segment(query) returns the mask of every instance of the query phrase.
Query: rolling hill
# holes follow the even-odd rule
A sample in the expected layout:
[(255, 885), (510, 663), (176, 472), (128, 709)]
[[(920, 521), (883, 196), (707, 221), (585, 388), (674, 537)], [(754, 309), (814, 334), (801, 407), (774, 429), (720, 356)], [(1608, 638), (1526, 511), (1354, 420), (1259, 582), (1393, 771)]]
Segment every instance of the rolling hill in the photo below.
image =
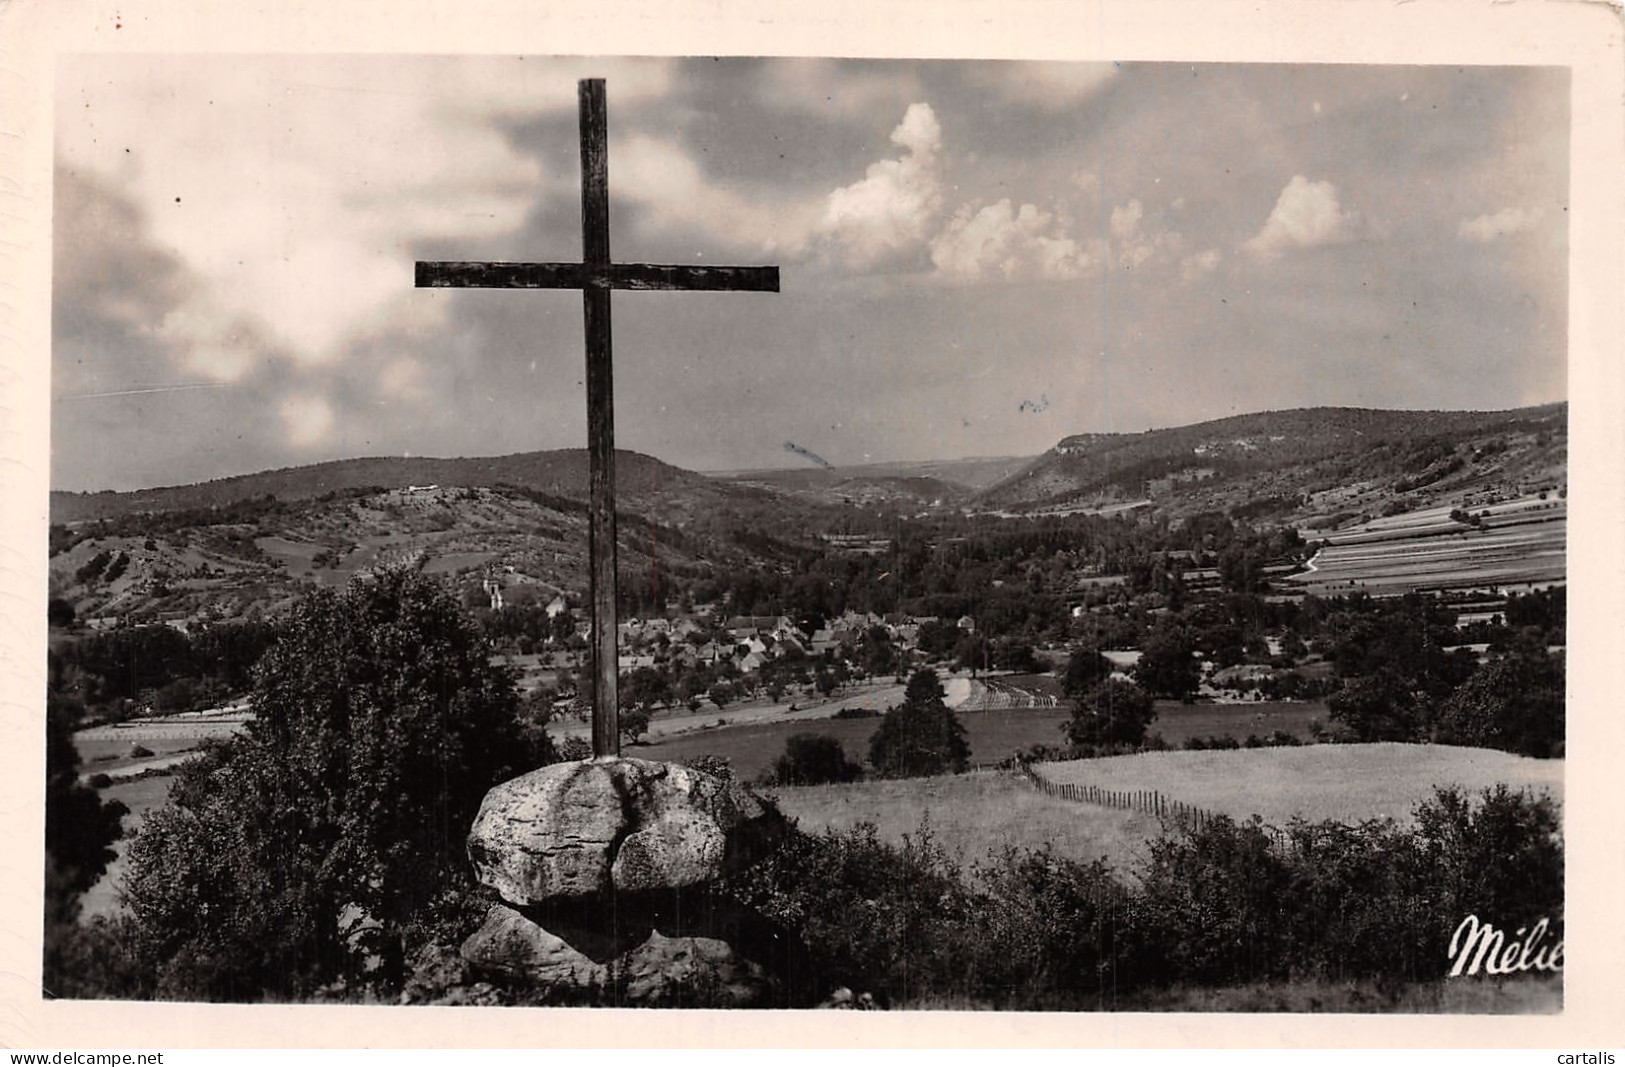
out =
[[(763, 567), (787, 573), (824, 548), (825, 535), (891, 537), (897, 513), (961, 522), (966, 515), (1017, 516), (1134, 510), (1176, 520), (1212, 511), (1248, 521), (1295, 527), (1322, 548), (1307, 572), (1289, 580), (1309, 592), (1550, 583), (1564, 578), (1567, 407), (1560, 404), (1505, 412), (1415, 412), (1328, 408), (1254, 414), (1146, 433), (1072, 435), (1024, 466), (1009, 459), (701, 475), (631, 451), (616, 457), (622, 574), (654, 588), (679, 577)], [(585, 577), (587, 457), (583, 449), (482, 458), (366, 458), (124, 493), (52, 493), (51, 592), (72, 602), (81, 617), (187, 618), (207, 611), (226, 617), (277, 606), (309, 584), (335, 584), (380, 563), (407, 559), (476, 589), (487, 568), (516, 575), (539, 596), (580, 589)]]
[(1346, 408), (1318, 408), (1244, 415), (1182, 427), (1131, 434), (1087, 434), (1068, 437), (1020, 471), (973, 496), (973, 507), (1023, 512), (1098, 507), (1137, 501), (1181, 510), (1257, 508), (1274, 501), (1278, 512), (1297, 512), (1327, 491), (1363, 487), (1376, 496), (1414, 495), (1419, 503), (1443, 492), (1511, 484), (1561, 486), (1566, 459), (1567, 405), (1558, 404), (1501, 412), (1390, 411)]
[[(570, 449), (477, 458), (382, 457), (341, 460), (220, 479), (198, 484), (164, 487), (128, 492), (51, 492), (51, 521), (56, 524), (114, 518), (135, 513), (223, 507), (268, 496), (285, 503), (356, 489), (394, 489), (417, 485), (460, 487), (510, 486), (572, 499), (586, 498), (588, 474), (586, 450)], [(617, 451), (616, 488), (620, 505), (635, 510), (661, 510), (670, 505), (699, 506), (750, 493), (747, 489), (675, 467), (641, 453)]]

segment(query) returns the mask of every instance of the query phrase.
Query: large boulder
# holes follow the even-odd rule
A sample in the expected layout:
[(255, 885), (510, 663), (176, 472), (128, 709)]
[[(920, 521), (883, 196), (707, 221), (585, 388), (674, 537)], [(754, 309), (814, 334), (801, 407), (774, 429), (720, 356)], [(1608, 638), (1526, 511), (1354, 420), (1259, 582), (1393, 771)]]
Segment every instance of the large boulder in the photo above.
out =
[[(638, 945), (602, 962), (594, 961), (520, 911), (501, 904), (492, 906), (482, 927), (462, 945), (461, 958), (474, 972), (522, 982), (529, 998), (542, 1002), (655, 1007), (758, 1007), (772, 1003), (776, 985), (762, 966), (740, 957), (725, 941), (702, 937), (668, 937), (651, 930)], [(479, 1002), (480, 985), (453, 971), (458, 982), (436, 1001), (448, 1003)]]
[(605, 964), (594, 961), (517, 910), (498, 904), (490, 909), (483, 924), (461, 947), (461, 957), (478, 970), (524, 980), (534, 988), (544, 991), (556, 988), (579, 990), (605, 987), (609, 982), (611, 972)]
[(668, 938), (655, 931), (648, 940), (618, 961), (626, 1004), (650, 1007), (754, 1007), (769, 1004), (773, 985), (763, 967), (739, 957), (733, 948), (721, 940), (695, 937)]
[(783, 822), (756, 800), (725, 781), (681, 765), (623, 758), (554, 764), (499, 785), (486, 794), (467, 845), (479, 879), (512, 904), (531, 907), (552, 901), (674, 889), (717, 879), (776, 839)]

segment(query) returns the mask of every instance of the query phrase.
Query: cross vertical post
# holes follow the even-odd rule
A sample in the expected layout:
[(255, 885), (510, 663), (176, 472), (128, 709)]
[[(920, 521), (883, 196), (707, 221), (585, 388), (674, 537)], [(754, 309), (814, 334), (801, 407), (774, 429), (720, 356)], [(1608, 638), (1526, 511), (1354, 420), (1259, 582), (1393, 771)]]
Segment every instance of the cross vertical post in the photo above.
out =
[(591, 601), (593, 684), (593, 749), (596, 759), (619, 756), (617, 610), (617, 539), (614, 486), (614, 439), (607, 138), (607, 104), (604, 81), (589, 78), (578, 83), (581, 146), (583, 249), (583, 299), (589, 451), (589, 596)]
[(614, 758), (619, 756), (616, 539), (611, 324), (611, 290), (779, 292), (779, 271), (774, 266), (717, 266), (614, 263), (610, 257), (607, 163), (607, 103), (603, 79), (584, 79), (578, 85), (582, 181), (583, 261), (530, 263), (446, 261), (418, 261), (414, 281), (419, 288), (582, 289), (583, 295), (589, 446), (589, 597), (591, 602), (593, 738), (594, 758)]

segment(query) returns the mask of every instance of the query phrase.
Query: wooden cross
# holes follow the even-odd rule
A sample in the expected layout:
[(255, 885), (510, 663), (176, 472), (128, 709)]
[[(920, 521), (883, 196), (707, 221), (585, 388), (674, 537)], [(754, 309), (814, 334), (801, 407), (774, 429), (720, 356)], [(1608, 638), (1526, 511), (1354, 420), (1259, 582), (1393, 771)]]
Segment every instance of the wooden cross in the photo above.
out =
[(583, 257), (582, 263), (416, 262), (416, 286), (539, 289), (579, 289), (583, 290), (589, 451), (589, 548), (593, 675), (593, 748), (596, 759), (619, 756), (617, 689), (616, 539), (610, 301), (611, 289), (778, 292), (778, 268), (613, 263), (610, 256), (607, 163), (607, 110), (604, 80), (589, 78), (578, 83), (582, 182)]

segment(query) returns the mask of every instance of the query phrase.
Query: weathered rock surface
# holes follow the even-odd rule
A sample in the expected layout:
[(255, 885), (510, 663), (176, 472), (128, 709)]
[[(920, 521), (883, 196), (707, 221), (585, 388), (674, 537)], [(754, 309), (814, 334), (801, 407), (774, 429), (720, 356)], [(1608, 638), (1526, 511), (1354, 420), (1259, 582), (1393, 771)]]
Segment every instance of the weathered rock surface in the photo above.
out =
[(539, 988), (563, 987), (578, 989), (606, 986), (610, 976), (609, 968), (592, 960), (518, 911), (498, 903), (491, 908), (482, 926), (462, 944), (461, 956), (479, 970), (495, 972), (523, 980)]
[(619, 965), (626, 1004), (651, 1007), (752, 1007), (769, 1003), (772, 985), (763, 967), (739, 957), (727, 943), (716, 939), (687, 937), (669, 938), (655, 932), (640, 946), (622, 958)]
[(489, 791), (475, 820), (467, 845), (479, 879), (511, 903), (525, 907), (561, 899), (679, 888), (714, 880), (776, 838), (780, 823), (753, 798), (724, 781), (680, 765), (626, 758), (549, 765), (500, 785)]
[[(592, 960), (521, 912), (500, 903), (491, 908), (482, 927), (462, 945), (461, 956), (474, 971), (522, 981), (533, 997), (567, 1003), (586, 1001), (597, 1004), (656, 1007), (751, 1007), (770, 1003), (775, 988), (763, 967), (739, 957), (725, 941), (701, 937), (668, 937), (652, 931), (642, 943), (603, 964)], [(466, 975), (454, 975), (460, 981), (458, 1002), (470, 1002), (464, 988), (473, 990)]]

